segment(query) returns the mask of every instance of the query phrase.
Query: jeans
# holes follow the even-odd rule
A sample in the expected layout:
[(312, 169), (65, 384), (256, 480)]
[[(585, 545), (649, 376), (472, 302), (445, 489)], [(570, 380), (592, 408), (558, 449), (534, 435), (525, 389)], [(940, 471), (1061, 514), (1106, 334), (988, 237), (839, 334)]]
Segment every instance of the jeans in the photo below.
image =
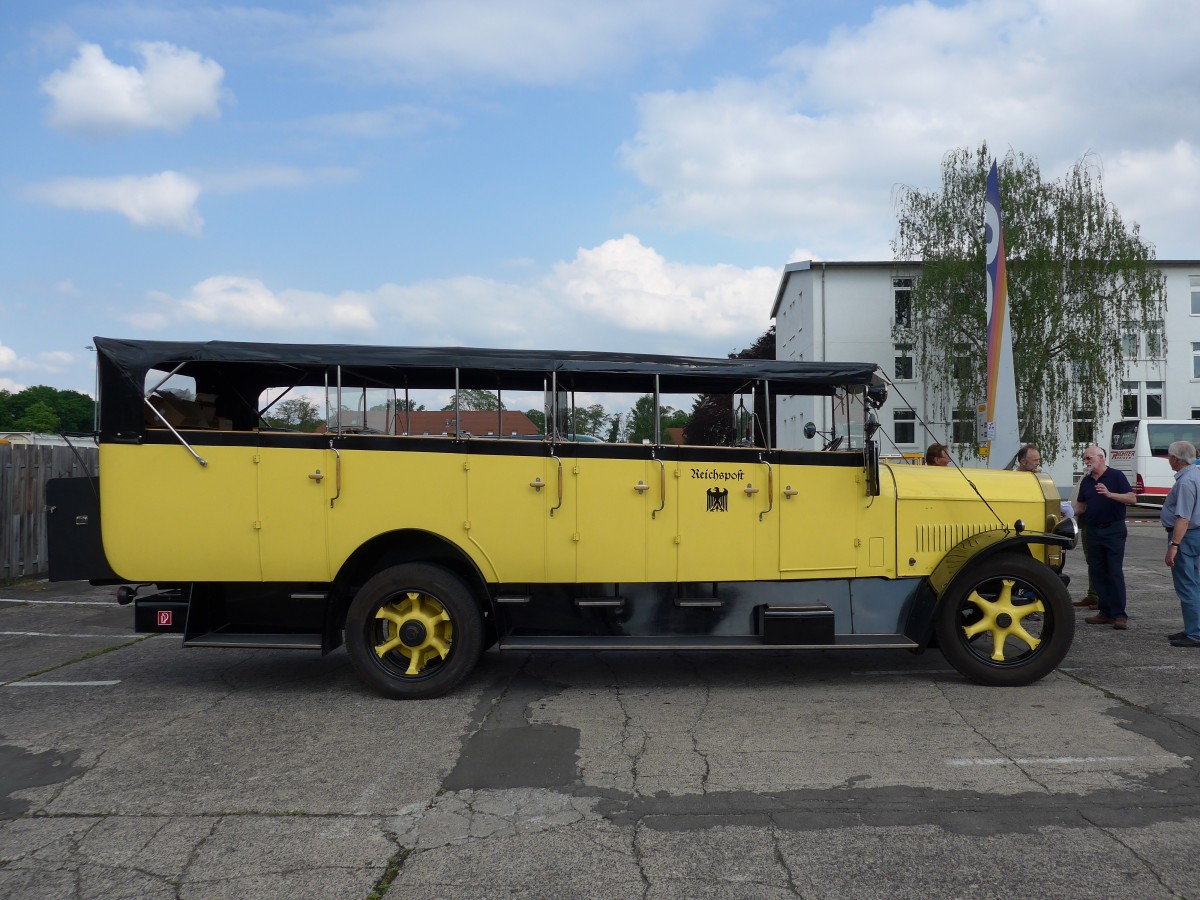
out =
[(1200, 641), (1200, 527), (1188, 529), (1176, 553), (1175, 563), (1171, 570), (1174, 586), (1181, 605), (1184, 629), (1190, 639)]
[(1090, 578), (1099, 596), (1099, 613), (1110, 618), (1126, 617), (1126, 588), (1123, 570), (1123, 562), (1128, 529), (1124, 520), (1118, 520), (1107, 525), (1099, 526), (1093, 525), (1089, 526), (1087, 554)]

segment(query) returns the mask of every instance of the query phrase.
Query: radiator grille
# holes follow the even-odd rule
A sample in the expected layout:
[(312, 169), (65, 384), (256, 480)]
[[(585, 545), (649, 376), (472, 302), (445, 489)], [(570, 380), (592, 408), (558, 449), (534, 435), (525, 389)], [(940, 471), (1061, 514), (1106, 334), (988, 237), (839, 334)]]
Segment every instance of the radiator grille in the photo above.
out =
[(995, 524), (971, 523), (961, 523), (959, 524), (935, 524), (917, 525), (916, 530), (916, 551), (922, 553), (944, 553), (971, 536), (994, 528)]

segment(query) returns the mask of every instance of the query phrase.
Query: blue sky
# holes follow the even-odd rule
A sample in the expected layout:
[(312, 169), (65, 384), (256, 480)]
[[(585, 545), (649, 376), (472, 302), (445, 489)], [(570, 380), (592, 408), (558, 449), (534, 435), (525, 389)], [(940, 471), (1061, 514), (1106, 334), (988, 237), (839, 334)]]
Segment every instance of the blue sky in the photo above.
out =
[(986, 140), (999, 155), (1011, 148), (1038, 158), (1045, 177), (1059, 177), (1085, 152), (1101, 166), (1107, 195), (1165, 259), (1200, 258), (1200, 53), (1200, 3), (1010, 0), (957, 3), (844, 3), (756, 0), (618, 0), (208, 4), (203, 2), (0, 2), (0, 388), (45, 384), (91, 392), (91, 336), (608, 349), (719, 355), (747, 346), (765, 329), (782, 267), (795, 259), (891, 259), (896, 184), (936, 189), (943, 153)]

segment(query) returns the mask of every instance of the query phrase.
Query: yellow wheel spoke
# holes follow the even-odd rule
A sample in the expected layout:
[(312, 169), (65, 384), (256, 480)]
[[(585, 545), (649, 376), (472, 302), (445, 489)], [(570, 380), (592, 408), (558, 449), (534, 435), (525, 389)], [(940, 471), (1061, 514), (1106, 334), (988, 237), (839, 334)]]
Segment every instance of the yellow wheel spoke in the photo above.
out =
[(405, 618), (395, 605), (381, 606), (376, 612), (375, 619), (382, 619), (390, 622), (398, 628), (404, 622)]
[[(386, 622), (386, 640), (375, 645), (374, 650), (378, 657), (382, 658), (396, 651), (407, 660), (406, 676), (420, 675), (427, 665), (439, 659), (446, 659), (451, 651), (453, 630), (451, 618), (441, 603), (432, 597), (417, 591), (405, 592), (402, 598), (380, 606), (375, 613), (376, 620)], [(425, 636), (419, 644), (411, 646), (403, 642), (401, 634), (405, 624), (416, 623), (422, 626)]]
[(402, 648), (403, 644), (397, 635), (384, 643), (376, 646), (374, 649), (378, 657), (382, 658), (390, 652), (398, 648)]
[[(1030, 602), (1015, 605), (1013, 595), (1016, 581), (1002, 578), (999, 592), (995, 599), (985, 598), (975, 590), (966, 600), (975, 606), (979, 613), (978, 621), (962, 626), (964, 638), (971, 640), (985, 633), (990, 634), (993, 645), (990, 657), (995, 662), (1006, 662), (1005, 645), (1008, 638), (1012, 637), (1022, 642), (1031, 650), (1037, 650), (1042, 640), (1031, 635), (1024, 627), (1024, 620), (1033, 613), (1046, 614), (1046, 607), (1040, 598)], [(1001, 625), (1001, 621), (1008, 621), (1008, 625)]]
[(414, 649), (410, 658), (409, 666), (406, 671), (406, 675), (418, 675), (424, 667), (425, 661), (423, 652), (418, 649)]

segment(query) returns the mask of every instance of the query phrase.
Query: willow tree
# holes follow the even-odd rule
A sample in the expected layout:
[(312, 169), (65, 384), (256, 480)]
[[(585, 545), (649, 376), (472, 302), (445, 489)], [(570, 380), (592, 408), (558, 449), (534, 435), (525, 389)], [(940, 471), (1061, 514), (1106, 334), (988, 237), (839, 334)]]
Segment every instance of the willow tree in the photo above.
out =
[[(1102, 421), (1110, 409), (1127, 361), (1122, 336), (1134, 330), (1146, 331), (1165, 353), (1161, 336), (1166, 287), (1152, 245), (1142, 240), (1137, 223), (1126, 224), (1104, 195), (1101, 172), (1094, 156), (1080, 158), (1062, 180), (1044, 181), (1036, 160), (1010, 151), (998, 165), (1018, 406), (1022, 439), (1034, 441), (1049, 458), (1093, 437), (1072, 427), (1076, 420)], [(961, 147), (943, 157), (941, 190), (928, 193), (906, 186), (898, 191), (899, 229), (893, 248), (897, 260), (921, 261), (920, 277), (914, 280), (906, 315), (899, 298), (894, 341), (913, 347), (918, 377), (924, 381), (931, 414), (947, 422), (956, 414), (972, 424), (964, 449), (978, 453), (973, 424), (975, 407), (986, 395), (987, 329), (984, 210), (987, 175), (993, 161), (985, 143), (974, 152)]]

